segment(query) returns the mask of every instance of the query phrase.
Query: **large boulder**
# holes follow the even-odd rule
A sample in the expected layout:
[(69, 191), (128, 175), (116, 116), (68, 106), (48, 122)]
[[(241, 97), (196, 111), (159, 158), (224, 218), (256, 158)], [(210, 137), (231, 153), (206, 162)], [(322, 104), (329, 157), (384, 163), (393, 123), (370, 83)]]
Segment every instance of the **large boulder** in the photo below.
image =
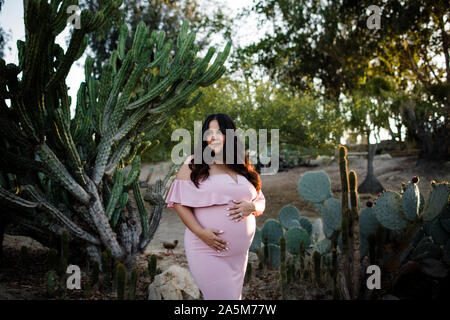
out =
[(189, 270), (178, 265), (173, 265), (160, 274), (156, 275), (154, 280), (150, 285), (148, 289), (148, 300), (197, 300), (201, 298), (201, 294)]

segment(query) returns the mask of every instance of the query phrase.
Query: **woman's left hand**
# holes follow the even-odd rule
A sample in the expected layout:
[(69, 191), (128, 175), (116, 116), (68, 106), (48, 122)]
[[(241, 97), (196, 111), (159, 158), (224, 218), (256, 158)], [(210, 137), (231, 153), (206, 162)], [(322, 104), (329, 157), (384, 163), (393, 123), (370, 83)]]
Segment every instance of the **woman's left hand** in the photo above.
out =
[(232, 211), (226, 215), (231, 217), (230, 219), (235, 221), (238, 222), (242, 220), (248, 216), (253, 212), (255, 211), (255, 206), (254, 202), (243, 200), (232, 200), (236, 205), (233, 206), (226, 209), (227, 210)]

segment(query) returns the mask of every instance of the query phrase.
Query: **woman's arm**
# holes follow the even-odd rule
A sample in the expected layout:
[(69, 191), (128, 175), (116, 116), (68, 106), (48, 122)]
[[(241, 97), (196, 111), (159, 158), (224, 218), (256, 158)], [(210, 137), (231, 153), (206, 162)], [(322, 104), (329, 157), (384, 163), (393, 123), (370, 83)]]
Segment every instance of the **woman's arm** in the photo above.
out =
[(204, 242), (209, 246), (218, 252), (222, 250), (227, 250), (227, 241), (226, 241), (215, 234), (220, 234), (224, 231), (213, 228), (203, 228), (199, 223), (195, 217), (192, 211), (189, 207), (182, 205), (178, 203), (174, 203), (174, 207), (176, 211), (187, 228), (188, 228)]
[(253, 202), (255, 209), (252, 213), (254, 216), (258, 216), (264, 213), (266, 203), (265, 198), (262, 192), (262, 190), (261, 189), (258, 193), (258, 196)]
[[(174, 203), (173, 207), (187, 228), (209, 246), (215, 250), (219, 251), (226, 249), (227, 242), (216, 235), (222, 233), (223, 231), (213, 228), (203, 228), (196, 219), (194, 214), (191, 208), (187, 206), (183, 205), (179, 203)], [(188, 165), (190, 157), (188, 158), (182, 166), (177, 174), (176, 179), (185, 180), (189, 180), (191, 171)]]
[(174, 208), (181, 219), (188, 229), (189, 228), (195, 235), (199, 236), (203, 231), (203, 228), (199, 223), (195, 217), (193, 213), (191, 208), (180, 204), (175, 202), (174, 207)]
[(254, 201), (255, 210), (251, 213), (255, 216), (257, 216), (262, 215), (265, 209), (265, 200), (256, 200), (258, 201)]

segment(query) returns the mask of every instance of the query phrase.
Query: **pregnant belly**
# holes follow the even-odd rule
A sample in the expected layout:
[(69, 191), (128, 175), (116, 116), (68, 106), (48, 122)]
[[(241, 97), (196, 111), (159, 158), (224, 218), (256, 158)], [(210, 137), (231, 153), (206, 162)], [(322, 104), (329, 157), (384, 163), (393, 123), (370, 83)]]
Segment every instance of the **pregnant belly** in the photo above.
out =
[[(221, 255), (227, 255), (242, 254), (247, 252), (250, 246), (254, 236), (256, 227), (256, 223), (255, 216), (251, 214), (246, 218), (238, 222), (231, 220), (231, 216), (226, 216), (229, 212), (226, 208), (231, 207), (232, 203), (225, 205), (219, 205), (208, 207), (195, 208), (195, 217), (203, 228), (214, 228), (225, 231), (217, 236), (229, 242), (228, 246), (229, 250), (222, 252), (216, 254)], [(199, 238), (187, 229), (187, 232), (190, 232), (196, 247), (206, 247), (214, 253), (213, 249), (207, 245)]]

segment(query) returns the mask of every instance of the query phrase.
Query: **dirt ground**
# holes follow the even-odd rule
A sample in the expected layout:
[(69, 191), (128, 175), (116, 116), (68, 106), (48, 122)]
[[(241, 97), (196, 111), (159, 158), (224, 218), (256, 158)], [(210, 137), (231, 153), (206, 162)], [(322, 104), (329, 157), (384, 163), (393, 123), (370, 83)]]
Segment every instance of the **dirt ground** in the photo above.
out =
[[(261, 176), (262, 182), (262, 189), (266, 199), (266, 208), (264, 213), (257, 218), (257, 225), (260, 229), (267, 218), (277, 218), (279, 210), (284, 206), (289, 205), (297, 206), (302, 215), (314, 220), (318, 217), (318, 213), (312, 204), (303, 200), (297, 192), (298, 181), (306, 171), (324, 170), (330, 177), (334, 197), (340, 197), (340, 188), (339, 171), (336, 161), (329, 164), (316, 167), (298, 167), (272, 175)], [(162, 270), (175, 263), (188, 268), (183, 244), (185, 226), (174, 210), (166, 207), (159, 226), (151, 242), (138, 260), (138, 265), (142, 271), (146, 269), (150, 254), (156, 254), (158, 258), (158, 267)], [(430, 191), (430, 181), (434, 179), (438, 182), (450, 180), (450, 162), (438, 169), (419, 169), (415, 167), (416, 159), (412, 157), (391, 157), (384, 155), (376, 157), (374, 162), (375, 174), (386, 189), (390, 190), (399, 191), (401, 187), (401, 182), (407, 182), (414, 176), (419, 176), (420, 180), (419, 186), (426, 200)], [(13, 263), (17, 263), (21, 246), (27, 246), (36, 261), (36, 272), (40, 274), (45, 271), (39, 267), (47, 249), (32, 239), (6, 235), (4, 241), (5, 258), (12, 260), (0, 269), (0, 299), (42, 299), (43, 288), (35, 288), (22, 278), (11, 282), (11, 275), (15, 273)], [(244, 285), (243, 299), (280, 299), (276, 272), (260, 272), (256, 271), (253, 278)], [(140, 181), (145, 180), (151, 166), (154, 170), (148, 183), (153, 184), (156, 180), (164, 177), (170, 165), (169, 161), (155, 164), (144, 164), (141, 171)], [(366, 172), (366, 159), (359, 157), (349, 157), (349, 169), (354, 169), (358, 175), (359, 183), (363, 182)], [(179, 242), (173, 254), (165, 255), (166, 250), (162, 246), (163, 241), (173, 242), (177, 238)], [(140, 292), (137, 297), (145, 300), (148, 283), (140, 281)], [(255, 269), (258, 264), (258, 257), (250, 252), (249, 260)], [(375, 196), (360, 194), (361, 205)], [(313, 296), (304, 289), (301, 295), (304, 299), (309, 299)]]

